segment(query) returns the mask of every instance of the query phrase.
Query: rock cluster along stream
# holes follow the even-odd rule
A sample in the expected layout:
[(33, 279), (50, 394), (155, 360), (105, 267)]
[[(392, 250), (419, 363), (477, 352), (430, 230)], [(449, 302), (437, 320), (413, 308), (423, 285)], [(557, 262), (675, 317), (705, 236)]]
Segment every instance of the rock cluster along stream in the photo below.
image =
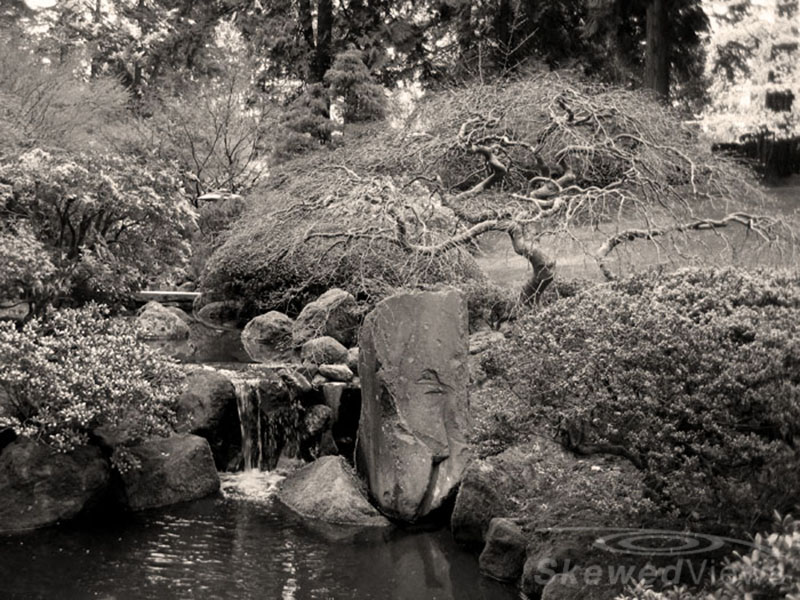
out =
[[(337, 540), (348, 539), (351, 532), (382, 531), (396, 523), (414, 523), (446, 517), (452, 507), (451, 527), (455, 540), (481, 550), (480, 569), (491, 578), (518, 583), (531, 598), (543, 594), (537, 566), (542, 558), (571, 556), (587, 545), (578, 538), (541, 539), (529, 526), (532, 514), (538, 524), (561, 525), (574, 516), (582, 523), (615, 525), (614, 498), (624, 489), (635, 505), (642, 489), (630, 466), (615, 460), (579, 459), (548, 440), (483, 460), (473, 459), (466, 439), (471, 426), (468, 385), (479, 386), (485, 377), (477, 366), (479, 353), (504, 339), (500, 332), (482, 331), (469, 336), (466, 302), (457, 290), (403, 292), (383, 300), (364, 319), (352, 295), (334, 288), (306, 307), (295, 321), (276, 311), (251, 319), (242, 333), (243, 344), (256, 363), (238, 371), (187, 365), (186, 387), (176, 406), (177, 424), (173, 437), (146, 440), (130, 450), (141, 466), (112, 477), (107, 448), (86, 447), (64, 455), (25, 438), (0, 441), (0, 532), (40, 527), (70, 518), (112, 501), (134, 511), (200, 498), (220, 489), (218, 471), (252, 468), (272, 469), (282, 455), (300, 455), (308, 464), (286, 477), (277, 494), (282, 503)], [(150, 303), (140, 316), (141, 335), (184, 336), (184, 317)], [(611, 506), (609, 514), (596, 514), (596, 506)]]

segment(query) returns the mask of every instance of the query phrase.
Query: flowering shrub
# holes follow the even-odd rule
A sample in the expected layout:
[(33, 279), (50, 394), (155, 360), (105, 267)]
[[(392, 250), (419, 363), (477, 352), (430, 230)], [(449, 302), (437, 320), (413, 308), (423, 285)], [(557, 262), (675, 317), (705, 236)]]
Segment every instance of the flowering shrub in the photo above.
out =
[(506, 446), (546, 429), (578, 453), (608, 452), (625, 456), (644, 471), (651, 495), (671, 516), (726, 521), (723, 525), (748, 527), (756, 519), (790, 507), (800, 492), (800, 455), (793, 442), (800, 429), (800, 277), (725, 270), (688, 270), (662, 277), (645, 275), (564, 299), (519, 320), (509, 340), (487, 353), (483, 368), (495, 379), (492, 387), (480, 393), (495, 398), (476, 428), (479, 446), (494, 453), (505, 447), (496, 440), (509, 440)]
[(776, 515), (774, 531), (768, 534), (757, 534), (754, 539), (755, 549), (746, 555), (735, 554), (734, 560), (728, 560), (720, 578), (708, 584), (708, 590), (693, 593), (684, 586), (675, 587), (662, 591), (655, 590), (645, 582), (641, 582), (616, 600), (752, 600), (759, 598), (796, 600), (800, 599), (800, 523), (788, 515), (782, 518)]
[(174, 419), (173, 406), (181, 387), (182, 375), (176, 364), (137, 340), (132, 324), (121, 320), (108, 318), (107, 309), (90, 303), (84, 308), (55, 311), (47, 319), (33, 318), (20, 331), (9, 323), (0, 323), (0, 405), (0, 428), (11, 427), (19, 434), (39, 440), (60, 451), (69, 451), (90, 441), (91, 434), (101, 428), (119, 443), (112, 460), (122, 470), (132, 465), (124, 449), (126, 445), (148, 437), (169, 434)]
[(45, 247), (35, 236), (28, 226), (21, 224), (13, 232), (9, 226), (0, 225), (0, 256), (4, 257), (0, 265), (0, 289), (2, 293), (0, 301), (8, 301), (21, 298), (27, 301), (36, 303), (40, 299), (50, 297), (60, 291), (56, 269)]

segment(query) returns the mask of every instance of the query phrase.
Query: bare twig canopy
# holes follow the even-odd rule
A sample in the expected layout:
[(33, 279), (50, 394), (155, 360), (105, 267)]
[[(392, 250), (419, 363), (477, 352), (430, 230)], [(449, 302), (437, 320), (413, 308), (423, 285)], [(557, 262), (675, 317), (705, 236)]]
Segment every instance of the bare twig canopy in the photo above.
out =
[(792, 252), (795, 233), (787, 216), (776, 212), (745, 169), (724, 157), (713, 155), (697, 133), (646, 94), (588, 84), (569, 74), (547, 72), (514, 82), (455, 89), (427, 96), (402, 128), (377, 127), (348, 131), (342, 149), (322, 151), (288, 163), (273, 177), (268, 210), (295, 244), (319, 243), (338, 244), (358, 252), (395, 253), (416, 269), (436, 261), (438, 273), (447, 270), (446, 263), (488, 231), (507, 232), (515, 252), (529, 260), (533, 274), (523, 286), (520, 300), (534, 303), (555, 276), (559, 257), (554, 240), (566, 240), (597, 265), (597, 272), (610, 279), (623, 270), (622, 247), (646, 244), (655, 261), (739, 261), (745, 247)]

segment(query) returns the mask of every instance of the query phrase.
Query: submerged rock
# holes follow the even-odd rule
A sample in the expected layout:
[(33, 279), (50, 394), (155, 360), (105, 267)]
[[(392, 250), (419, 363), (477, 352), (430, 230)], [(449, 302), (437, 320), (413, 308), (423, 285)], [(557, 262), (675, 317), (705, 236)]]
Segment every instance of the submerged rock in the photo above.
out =
[(95, 503), (105, 493), (110, 477), (110, 466), (98, 448), (85, 446), (68, 453), (60, 453), (45, 445), (26, 438), (18, 438), (2, 450), (0, 459), (0, 532), (21, 531), (45, 526), (74, 517)]
[(214, 325), (229, 326), (236, 327), (241, 321), (242, 307), (240, 303), (229, 301), (212, 301), (205, 305), (197, 311), (196, 315), (200, 320)]
[(369, 503), (354, 472), (342, 457), (327, 456), (318, 459), (289, 476), (282, 484), (277, 497), (286, 506), (304, 518), (323, 521), (332, 524), (365, 527), (386, 527), (390, 525), (389, 521)]
[(604, 576), (603, 569), (595, 565), (594, 569), (577, 568), (565, 573), (561, 573), (555, 576), (545, 585), (541, 595), (541, 600), (612, 600), (623, 593), (623, 583), (612, 583)]
[(380, 302), (365, 320), (360, 333), (359, 373), (361, 379), (362, 401), (356, 461), (360, 472), (365, 476), (372, 496), (385, 514), (409, 522), (417, 521), (441, 506), (457, 489), (470, 456), (465, 436), (469, 428), (469, 407), (467, 393), (467, 316), (466, 303), (461, 293), (454, 291), (401, 293)]
[(166, 307), (155, 301), (150, 301), (142, 308), (136, 319), (136, 327), (138, 336), (144, 340), (186, 340), (190, 334), (190, 329), (187, 322), (190, 318), (178, 309)]
[(292, 335), (294, 345), (298, 347), (315, 337), (330, 336), (346, 346), (350, 346), (355, 340), (357, 336), (359, 317), (359, 309), (355, 299), (350, 293), (338, 288), (332, 288), (323, 294), (316, 300), (306, 305), (298, 316), (293, 328)]
[(161, 439), (153, 439), (130, 449), (130, 453), (142, 463), (139, 468), (128, 470), (121, 474), (126, 505), (133, 510), (139, 510), (164, 506), (205, 497), (219, 490), (220, 482), (208, 442), (202, 437), (185, 434)]
[(263, 363), (282, 362), (291, 361), (294, 357), (292, 341), (292, 330), (293, 322), (291, 318), (284, 314), (277, 311), (270, 311), (249, 321), (242, 332), (241, 339), (245, 350), (252, 360)]

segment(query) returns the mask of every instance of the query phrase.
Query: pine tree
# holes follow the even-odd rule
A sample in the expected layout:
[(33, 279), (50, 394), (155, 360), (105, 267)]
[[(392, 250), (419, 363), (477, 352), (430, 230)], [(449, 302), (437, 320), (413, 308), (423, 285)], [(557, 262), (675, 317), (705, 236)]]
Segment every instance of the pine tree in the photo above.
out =
[(613, 79), (641, 84), (667, 99), (677, 87), (698, 78), (702, 72), (703, 54), (701, 35), (707, 30), (708, 22), (700, 0), (588, 0), (585, 35), (595, 46), (589, 57), (595, 68)]

